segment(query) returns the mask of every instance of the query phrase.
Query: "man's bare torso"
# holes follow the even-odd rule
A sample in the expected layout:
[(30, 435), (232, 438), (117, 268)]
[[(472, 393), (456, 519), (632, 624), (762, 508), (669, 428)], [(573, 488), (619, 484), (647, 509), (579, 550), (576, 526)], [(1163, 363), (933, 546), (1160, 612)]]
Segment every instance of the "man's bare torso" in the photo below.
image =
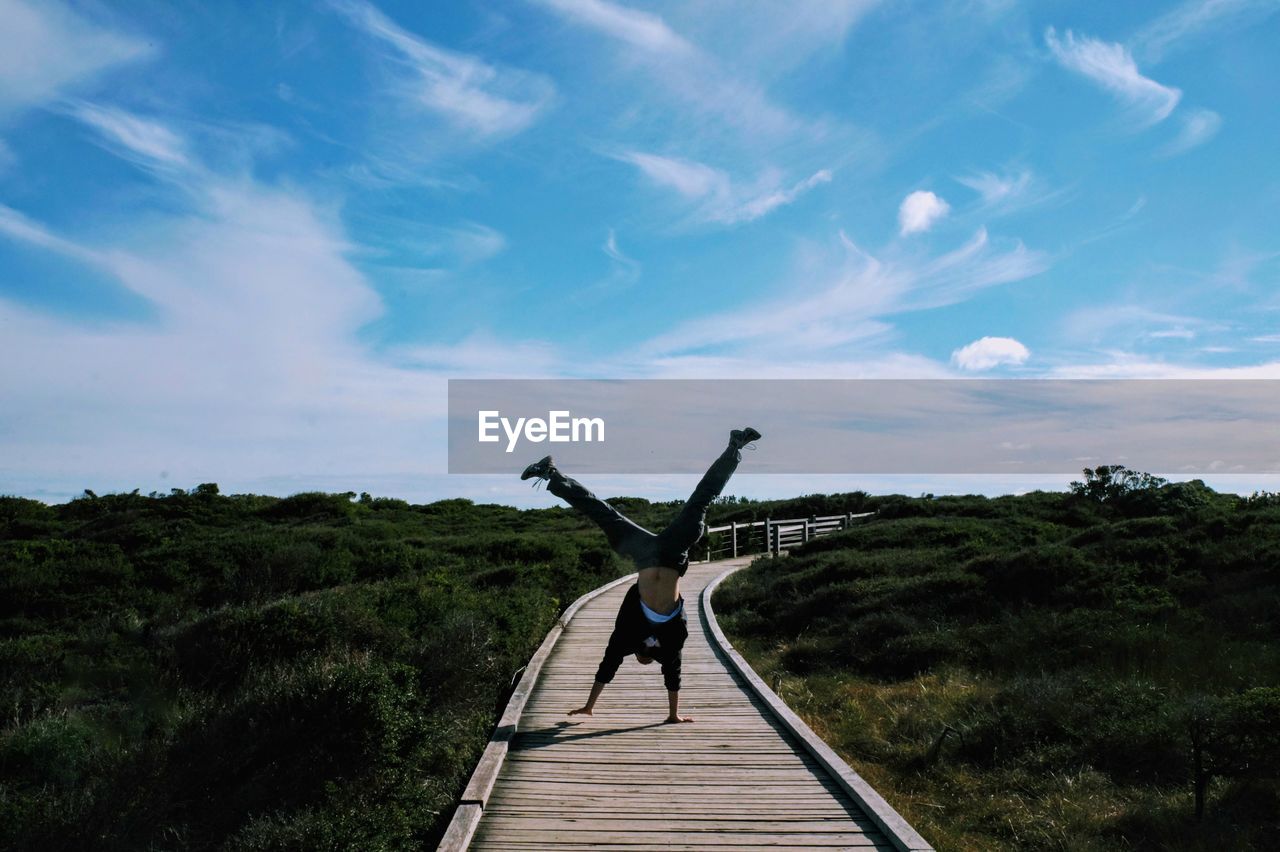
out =
[(676, 569), (660, 566), (652, 566), (640, 570), (638, 574), (639, 595), (644, 604), (655, 612), (661, 614), (666, 614), (673, 611), (680, 596), (680, 574)]

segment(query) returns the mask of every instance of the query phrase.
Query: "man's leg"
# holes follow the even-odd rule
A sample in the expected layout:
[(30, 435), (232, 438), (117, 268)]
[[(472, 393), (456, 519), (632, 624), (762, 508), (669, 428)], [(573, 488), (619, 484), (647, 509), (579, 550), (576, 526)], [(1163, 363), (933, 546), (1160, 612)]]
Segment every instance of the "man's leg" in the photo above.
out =
[(669, 561), (677, 555), (684, 553), (702, 537), (706, 511), (716, 497), (720, 495), (741, 460), (740, 447), (760, 437), (758, 432), (748, 429), (740, 432), (735, 430), (725, 451), (713, 462), (677, 516), (659, 535), (659, 548), (664, 558)]
[(627, 518), (606, 502), (600, 499), (574, 479), (565, 476), (557, 470), (552, 472), (548, 480), (547, 490), (564, 500), (599, 526), (604, 532), (612, 548), (621, 555), (633, 559), (639, 568), (653, 564), (656, 536)]

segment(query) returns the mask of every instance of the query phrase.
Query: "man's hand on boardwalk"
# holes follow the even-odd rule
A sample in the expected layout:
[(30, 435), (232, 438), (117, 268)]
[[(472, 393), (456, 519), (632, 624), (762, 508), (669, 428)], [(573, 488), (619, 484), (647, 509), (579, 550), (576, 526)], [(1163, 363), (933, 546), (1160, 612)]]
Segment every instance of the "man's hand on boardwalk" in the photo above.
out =
[(691, 723), (695, 721), (692, 717), (676, 715), (671, 715), (664, 720), (666, 724), (687, 723)]
[(592, 686), (587, 703), (583, 707), (569, 711), (568, 716), (576, 715), (580, 714), (589, 716), (593, 715), (594, 706), (603, 690), (606, 684), (596, 681)]

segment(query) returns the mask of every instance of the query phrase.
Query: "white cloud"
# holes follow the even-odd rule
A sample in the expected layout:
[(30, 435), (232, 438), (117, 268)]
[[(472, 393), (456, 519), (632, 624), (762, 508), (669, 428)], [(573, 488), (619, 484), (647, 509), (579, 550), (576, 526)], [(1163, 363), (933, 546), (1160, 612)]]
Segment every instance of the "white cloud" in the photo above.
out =
[(8, 111), (49, 101), (108, 68), (147, 57), (152, 51), (144, 41), (98, 26), (57, 0), (44, 0), (36, 4), (24, 0), (0, 0), (0, 115)]
[(660, 16), (601, 0), (535, 0), (562, 15), (643, 50), (658, 53), (684, 53), (693, 51), (692, 46), (669, 27)]
[(146, 165), (162, 167), (186, 167), (190, 165), (186, 149), (186, 143), (179, 135), (164, 125), (137, 116), (115, 108), (82, 102), (72, 105), (71, 114), (98, 132), (126, 157)]
[(1149, 61), (1159, 61), (1175, 46), (1210, 31), (1237, 27), (1256, 22), (1280, 10), (1280, 4), (1273, 0), (1188, 0), (1152, 21), (1132, 39), (1136, 50)]
[(411, 72), (400, 94), (406, 102), (427, 109), (455, 126), (478, 135), (495, 137), (517, 133), (532, 124), (554, 99), (555, 89), (549, 79), (542, 75), (487, 63), (477, 57), (443, 48), (404, 30), (369, 3), (358, 0), (332, 0), (332, 5), (362, 31), (393, 50), (396, 58)]
[(1127, 105), (1142, 125), (1156, 124), (1168, 117), (1180, 101), (1181, 90), (1163, 85), (1141, 74), (1129, 50), (1120, 44), (1106, 42), (1086, 36), (1078, 37), (1069, 29), (1061, 40), (1052, 26), (1045, 33), (1046, 43), (1054, 57), (1062, 66), (1091, 80), (1107, 90)]
[(1029, 350), (1020, 342), (1013, 338), (985, 336), (955, 351), (951, 354), (951, 362), (962, 370), (977, 371), (988, 370), (1001, 365), (1019, 365), (1025, 363), (1030, 356)]
[(901, 203), (898, 216), (901, 235), (926, 232), (938, 221), (946, 216), (950, 209), (948, 203), (930, 191), (917, 190), (908, 194)]
[(1181, 116), (1182, 126), (1178, 136), (1163, 149), (1162, 153), (1168, 156), (1172, 156), (1184, 153), (1203, 144), (1213, 138), (1220, 129), (1222, 122), (1221, 116), (1211, 110), (1198, 109)]
[(652, 181), (660, 186), (671, 189), (687, 200), (699, 202), (693, 218), (699, 221), (730, 225), (754, 221), (785, 205), (790, 204), (815, 187), (830, 181), (833, 174), (825, 168), (790, 186), (781, 185), (781, 179), (775, 171), (767, 172), (747, 187), (738, 185), (723, 171), (698, 162), (633, 151), (621, 154), (618, 158), (635, 166)]

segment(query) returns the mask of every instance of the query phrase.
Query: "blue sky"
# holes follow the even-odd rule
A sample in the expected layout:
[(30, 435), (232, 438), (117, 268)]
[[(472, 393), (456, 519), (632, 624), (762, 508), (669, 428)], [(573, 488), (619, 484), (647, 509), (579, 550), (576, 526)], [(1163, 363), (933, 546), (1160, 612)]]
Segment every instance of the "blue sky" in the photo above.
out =
[[(228, 491), (364, 490), (419, 499), (458, 495), (541, 506), (520, 484), (443, 475), (445, 382), (449, 377), (1280, 377), (1280, 118), (1274, 82), (1280, 78), (1280, 0), (1196, 0), (1138, 4), (961, 0), (956, 2), (622, 3), (594, 0), (437, 4), (340, 0), (310, 4), (0, 0), (0, 491), (61, 500), (82, 490), (164, 489), (217, 480)], [(1020, 490), (1026, 483), (742, 478), (737, 493), (778, 494), (862, 486), (882, 490)], [(636, 477), (597, 484), (603, 491), (672, 496), (686, 485)]]

